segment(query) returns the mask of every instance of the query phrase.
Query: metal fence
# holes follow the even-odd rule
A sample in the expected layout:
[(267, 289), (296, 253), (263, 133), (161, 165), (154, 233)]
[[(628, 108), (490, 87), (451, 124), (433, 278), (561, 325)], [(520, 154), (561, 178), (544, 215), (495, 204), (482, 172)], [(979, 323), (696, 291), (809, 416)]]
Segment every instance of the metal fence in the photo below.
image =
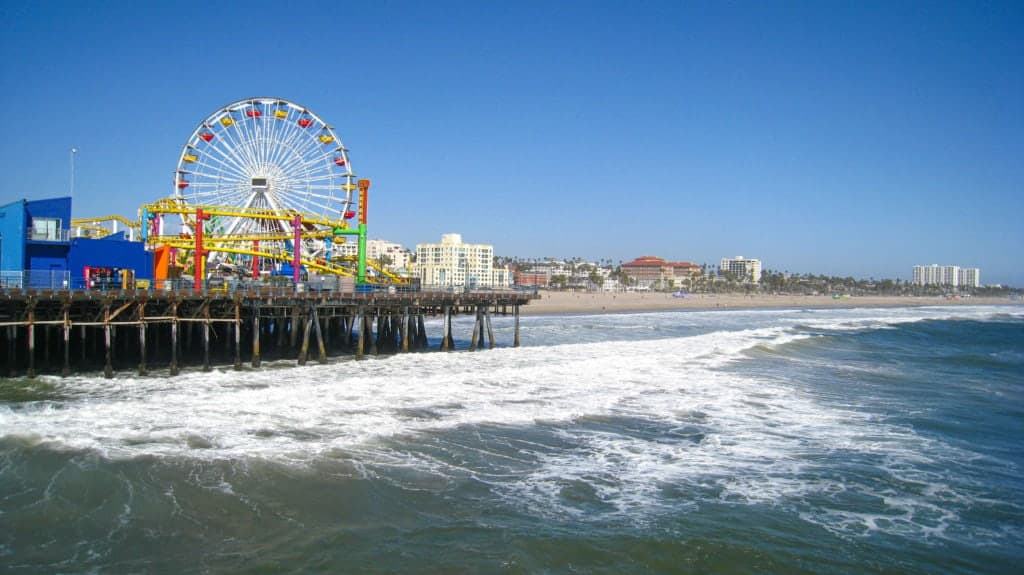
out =
[(26, 238), (31, 241), (37, 241), (68, 243), (70, 239), (71, 234), (69, 229), (29, 229), (26, 234)]
[(22, 271), (0, 271), (0, 288), (7, 289), (38, 289), (61, 290), (73, 289), (71, 282), (70, 272), (66, 270), (26, 270)]

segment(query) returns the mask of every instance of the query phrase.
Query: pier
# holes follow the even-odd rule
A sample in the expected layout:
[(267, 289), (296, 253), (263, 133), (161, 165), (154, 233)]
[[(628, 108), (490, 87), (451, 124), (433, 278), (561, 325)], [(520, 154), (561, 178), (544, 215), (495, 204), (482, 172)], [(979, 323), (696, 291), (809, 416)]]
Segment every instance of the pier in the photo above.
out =
[(452, 317), (470, 314), (475, 318), (467, 350), (496, 347), (491, 315), (513, 315), (514, 323), (513, 347), (519, 345), (519, 309), (534, 297), (532, 293), (508, 290), (455, 292), (446, 291), (379, 289), (371, 291), (300, 291), (289, 285), (232, 291), (154, 290), (7, 290), (0, 292), (0, 353), (4, 365), (0, 378), (102, 371), (106, 378), (125, 371), (145, 375), (152, 369), (168, 369), (172, 377), (184, 370), (210, 370), (215, 366), (260, 367), (262, 361), (289, 359), (301, 366), (312, 360), (326, 363), (329, 357), (347, 355), (358, 359), (370, 355), (404, 353), (429, 349), (425, 318), (442, 317), (442, 332), (434, 336), (437, 350), (453, 351)]

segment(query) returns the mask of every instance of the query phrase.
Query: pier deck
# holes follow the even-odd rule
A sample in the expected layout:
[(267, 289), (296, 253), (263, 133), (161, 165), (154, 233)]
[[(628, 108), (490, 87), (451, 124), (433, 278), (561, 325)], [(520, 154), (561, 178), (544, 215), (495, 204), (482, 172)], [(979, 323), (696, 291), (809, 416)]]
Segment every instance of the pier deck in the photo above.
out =
[(0, 292), (0, 356), (3, 360), (0, 377), (35, 376), (40, 373), (68, 375), (74, 372), (102, 371), (106, 377), (129, 370), (143, 375), (153, 368), (168, 368), (172, 376), (184, 368), (208, 370), (214, 365), (232, 365), (239, 370), (246, 362), (257, 368), (263, 359), (294, 359), (300, 366), (311, 358), (326, 363), (328, 356), (410, 352), (428, 348), (424, 316), (442, 316), (439, 350), (454, 350), (451, 317), (467, 314), (475, 315), (469, 350), (495, 346), (491, 314), (514, 315), (514, 346), (519, 346), (519, 309), (536, 296), (530, 292), (496, 290), (459, 293), (448, 291), (297, 291), (291, 286), (232, 291), (88, 291), (8, 290)]

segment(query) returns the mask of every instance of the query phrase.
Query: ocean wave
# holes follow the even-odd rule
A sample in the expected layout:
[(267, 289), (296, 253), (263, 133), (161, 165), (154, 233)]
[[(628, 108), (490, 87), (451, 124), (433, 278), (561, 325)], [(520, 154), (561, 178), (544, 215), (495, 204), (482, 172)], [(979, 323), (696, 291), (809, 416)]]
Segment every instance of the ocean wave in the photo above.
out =
[[(54, 395), (0, 405), (0, 428), (5, 442), (91, 453), (107, 459), (182, 458), (192, 461), (266, 461), (307, 468), (340, 458), (366, 476), (386, 480), (403, 489), (439, 492), (465, 481), (478, 482), (507, 505), (531, 514), (589, 521), (645, 521), (709, 504), (774, 506), (797, 513), (807, 522), (847, 535), (884, 532), (937, 538), (954, 536), (963, 512), (977, 501), (971, 483), (912, 470), (957, 465), (971, 454), (934, 440), (926, 441), (912, 428), (880, 420), (872, 410), (828, 402), (785, 371), (766, 371), (757, 354), (865, 331), (887, 330), (898, 324), (940, 319), (994, 317), (992, 309), (949, 309), (790, 311), (646, 314), (641, 320), (626, 314), (588, 320), (588, 328), (574, 329), (563, 320), (545, 318), (523, 328), (533, 339), (528, 347), (495, 349), (484, 353), (410, 354), (360, 361), (342, 359), (323, 365), (268, 370), (189, 372), (175, 378), (97, 377), (41, 378)], [(645, 332), (632, 328), (649, 321), (659, 327)], [(874, 470), (863, 476), (849, 476), (850, 469)], [(496, 329), (509, 330), (508, 322), (496, 322)], [(778, 361), (800, 361), (782, 354)], [(618, 328), (604, 333), (603, 323)]]

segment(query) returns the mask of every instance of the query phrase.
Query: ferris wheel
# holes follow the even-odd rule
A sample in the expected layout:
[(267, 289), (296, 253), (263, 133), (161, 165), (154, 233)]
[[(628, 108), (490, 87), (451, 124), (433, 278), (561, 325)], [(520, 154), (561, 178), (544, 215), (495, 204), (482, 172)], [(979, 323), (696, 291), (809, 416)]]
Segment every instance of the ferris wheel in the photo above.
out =
[[(211, 114), (198, 125), (189, 137), (180, 154), (174, 180), (174, 198), (195, 206), (232, 206), (240, 209), (233, 215), (220, 217), (206, 225), (209, 233), (225, 237), (273, 237), (292, 232), (292, 225), (288, 221), (254, 217), (247, 214), (264, 212), (284, 215), (309, 215), (321, 220), (342, 222), (355, 216), (353, 193), (356, 183), (347, 152), (332, 126), (304, 106), (279, 98), (250, 98), (231, 103)], [(322, 248), (323, 242), (307, 242), (301, 250), (307, 255)], [(195, 223), (183, 217), (183, 226), (190, 230)]]

